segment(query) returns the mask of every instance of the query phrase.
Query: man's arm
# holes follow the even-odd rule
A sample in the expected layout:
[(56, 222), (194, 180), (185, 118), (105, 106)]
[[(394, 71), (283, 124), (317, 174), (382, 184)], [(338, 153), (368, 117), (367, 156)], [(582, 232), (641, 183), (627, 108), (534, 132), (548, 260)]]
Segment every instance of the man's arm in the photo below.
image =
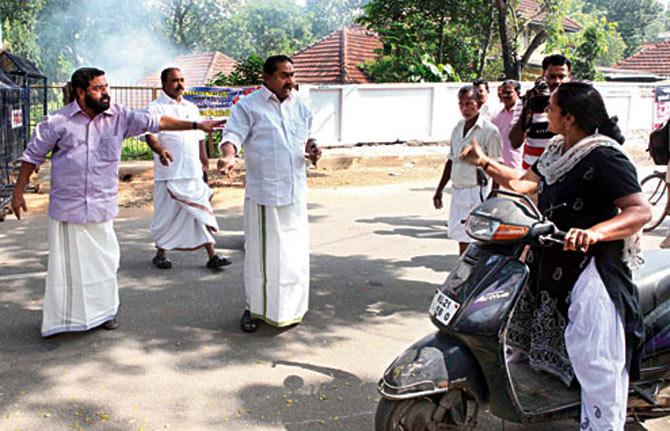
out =
[(145, 139), (148, 145), (152, 151), (158, 155), (161, 163), (165, 166), (174, 161), (174, 158), (170, 151), (166, 149), (160, 144), (159, 140), (156, 135), (152, 134), (146, 134)]
[[(513, 125), (509, 133), (508, 137), (509, 137), (511, 146), (515, 149), (517, 149), (522, 146), (526, 138), (526, 132), (530, 118), (530, 111), (526, 105), (526, 103), (521, 103), (520, 111), (518, 117), (516, 117), (516, 111), (515, 113), (515, 117), (513, 120)], [(519, 109), (519, 105), (515, 109)]]
[(221, 154), (219, 159), (217, 162), (217, 167), (221, 174), (227, 175), (229, 176), (235, 164), (235, 157), (237, 150), (236, 145), (230, 141), (226, 141), (219, 146)]
[(50, 122), (47, 120), (38, 124), (34, 131), (30, 141), (26, 147), (21, 157), (21, 164), (18, 177), (13, 190), (10, 206), (18, 220), (21, 218), (21, 211), (27, 211), (27, 206), (24, 199), (24, 192), (26, 187), (33, 172), (37, 171), (38, 166), (45, 161), (47, 154), (54, 149), (60, 137), (54, 131)]
[(450, 158), (445, 164), (442, 175), (433, 198), (433, 204), (436, 209), (442, 209), (443, 205), (442, 199), (443, 191), (450, 179), (452, 167), (452, 161)]
[(195, 121), (183, 120), (165, 115), (160, 117), (159, 126), (159, 131), (172, 131), (195, 130), (200, 130), (208, 133), (213, 131), (215, 127), (223, 124), (226, 120), (211, 120)]
[(14, 187), (10, 206), (17, 219), (21, 219), (21, 214), (22, 210), (27, 212), (28, 210), (24, 197), (24, 191), (28, 183), (30, 177), (35, 170), (36, 165), (28, 162), (22, 161), (19, 172), (19, 175)]
[(207, 153), (206, 145), (204, 140), (200, 140), (199, 143), (199, 156), (203, 169), (204, 172), (208, 172), (209, 168), (209, 161)]

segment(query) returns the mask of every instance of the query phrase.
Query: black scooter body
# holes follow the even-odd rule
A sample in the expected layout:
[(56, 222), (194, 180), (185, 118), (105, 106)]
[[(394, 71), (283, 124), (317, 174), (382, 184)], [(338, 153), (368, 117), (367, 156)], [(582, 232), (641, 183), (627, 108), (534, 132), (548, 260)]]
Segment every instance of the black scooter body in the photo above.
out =
[[(488, 404), (492, 413), (499, 417), (518, 423), (536, 423), (579, 417), (580, 399), (579, 386), (568, 387), (555, 377), (531, 369), (528, 363), (509, 359), (510, 348), (507, 344), (507, 330), (515, 308), (529, 275), (529, 268), (519, 260), (523, 244), (499, 244), (479, 242), (470, 245), (444, 284), (438, 290), (461, 305), (447, 326), (431, 315), (431, 320), (439, 330), (417, 342), (396, 359), (385, 372), (377, 387), (383, 398), (396, 401), (426, 397), (438, 397), (452, 389), (465, 389), (480, 405)], [(641, 296), (653, 294), (655, 303), (646, 305), (645, 325), (648, 332), (641, 379), (630, 384), (631, 391), (629, 401), (636, 398), (649, 406), (648, 410), (634, 410), (642, 417), (658, 417), (670, 414), (667, 408), (653, 410), (652, 403), (657, 391), (668, 385), (670, 378), (670, 296), (667, 291), (659, 290), (658, 283), (669, 286), (670, 272), (654, 272), (655, 268), (666, 267), (670, 259), (670, 252), (659, 252), (647, 257), (650, 270), (639, 279)], [(650, 275), (661, 274), (660, 279), (650, 283)], [(462, 279), (454, 281), (459, 272), (469, 274)], [(469, 267), (470, 272), (462, 271), (460, 266)]]

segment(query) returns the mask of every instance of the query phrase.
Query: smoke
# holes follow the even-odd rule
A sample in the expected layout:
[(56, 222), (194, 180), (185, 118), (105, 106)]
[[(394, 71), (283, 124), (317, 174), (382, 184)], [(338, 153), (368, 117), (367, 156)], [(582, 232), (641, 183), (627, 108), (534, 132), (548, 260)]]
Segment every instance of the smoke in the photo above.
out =
[(109, 81), (115, 85), (134, 84), (149, 73), (157, 71), (162, 66), (167, 63), (177, 55), (177, 50), (166, 45), (166, 40), (157, 38), (157, 34), (139, 28), (114, 38), (108, 38), (103, 41), (101, 49), (96, 52), (91, 52), (91, 56), (106, 72)]
[(104, 69), (111, 85), (126, 85), (135, 84), (141, 79), (178, 55), (177, 49), (171, 45), (168, 37), (161, 33), (161, 16), (158, 1), (112, 0), (97, 0), (75, 1), (61, 0), (53, 3), (50, 9), (43, 10), (39, 20), (39, 42), (45, 54), (53, 57), (49, 60), (54, 64), (58, 64), (62, 72), (68, 75), (75, 69), (82, 66), (92, 66)]

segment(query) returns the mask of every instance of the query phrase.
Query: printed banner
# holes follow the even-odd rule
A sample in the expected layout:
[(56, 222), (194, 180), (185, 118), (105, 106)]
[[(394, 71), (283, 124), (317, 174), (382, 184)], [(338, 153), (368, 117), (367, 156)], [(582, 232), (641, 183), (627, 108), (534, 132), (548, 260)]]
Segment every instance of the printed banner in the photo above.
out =
[(24, 126), (23, 125), (23, 121), (22, 110), (20, 109), (14, 109), (16, 110), (11, 110), (11, 125), (12, 129), (16, 128)]
[(211, 119), (219, 119), (229, 117), (233, 106), (242, 98), (255, 91), (259, 86), (240, 88), (208, 87), (199, 86), (187, 88), (184, 92), (183, 97), (196, 105), (199, 109), (202, 116)]
[(655, 88), (655, 107), (653, 117), (653, 129), (660, 127), (670, 118), (670, 86), (660, 86)]

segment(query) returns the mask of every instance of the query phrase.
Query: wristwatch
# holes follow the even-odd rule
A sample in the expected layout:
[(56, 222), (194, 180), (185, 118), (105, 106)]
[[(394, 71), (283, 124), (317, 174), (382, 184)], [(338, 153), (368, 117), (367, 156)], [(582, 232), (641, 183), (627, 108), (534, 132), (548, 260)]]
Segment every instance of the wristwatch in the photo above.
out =
[(195, 121), (193, 121), (192, 124), (192, 129), (197, 130), (198, 128), (198, 123)]

